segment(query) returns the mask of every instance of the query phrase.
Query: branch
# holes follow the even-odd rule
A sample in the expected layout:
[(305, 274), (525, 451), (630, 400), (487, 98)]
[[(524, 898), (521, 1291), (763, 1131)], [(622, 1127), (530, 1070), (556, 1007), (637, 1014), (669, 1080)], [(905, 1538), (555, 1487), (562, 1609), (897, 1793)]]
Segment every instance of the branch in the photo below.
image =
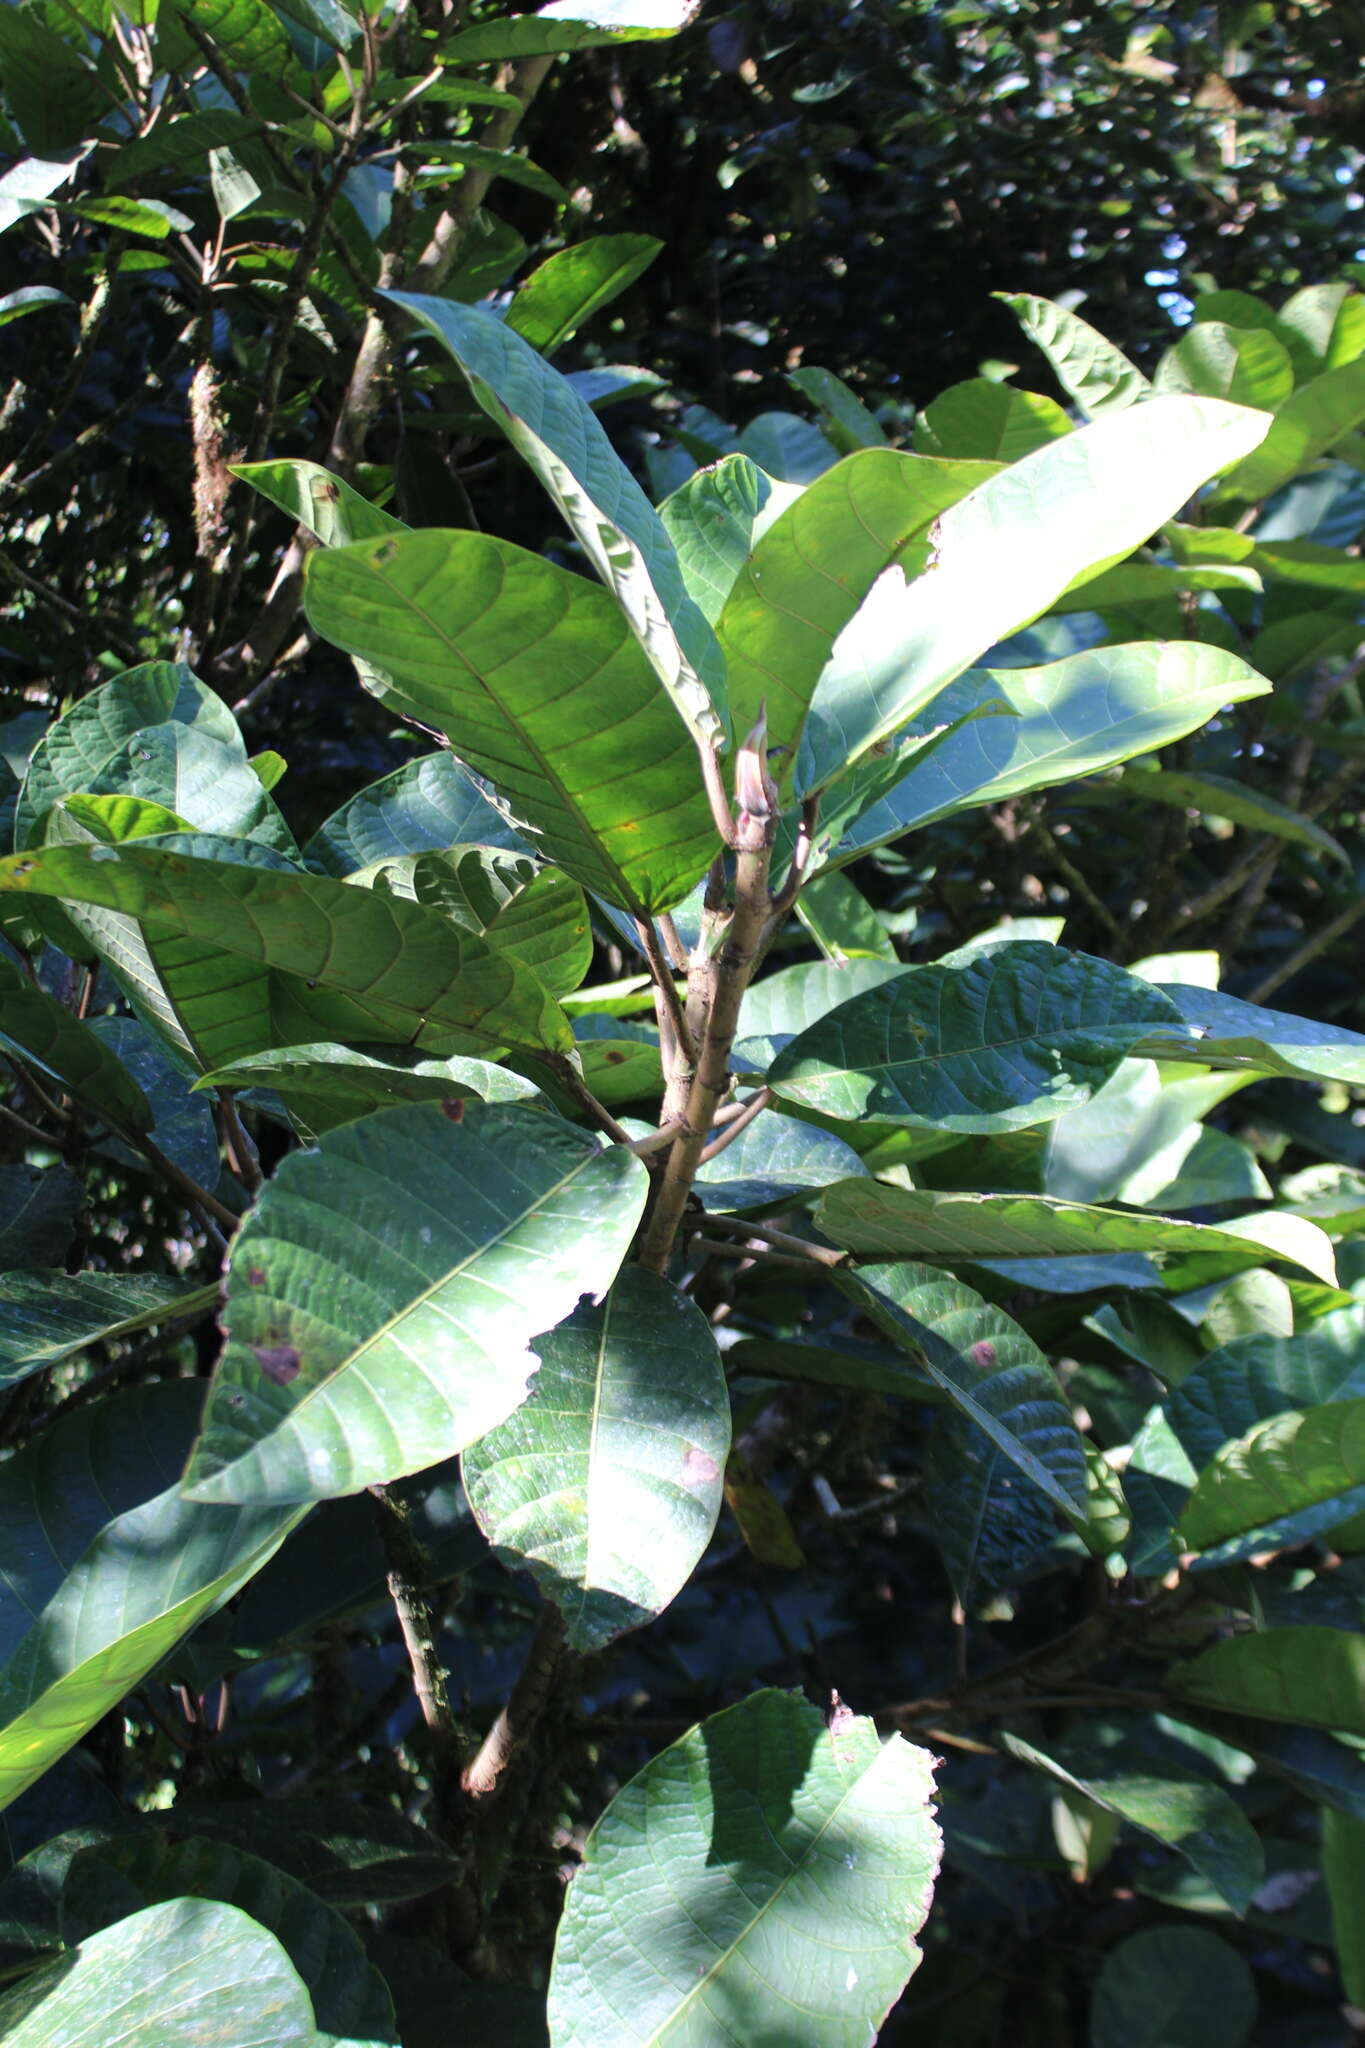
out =
[(413, 1535), (407, 1506), (385, 1485), (368, 1487), (378, 1533), (385, 1556), (387, 1583), (408, 1657), (415, 1696), (432, 1744), (445, 1805), (454, 1783), (454, 1772), (467, 1744), (449, 1699), (445, 1672), (439, 1661), (436, 1626), (430, 1603), (419, 1587), (428, 1575), (427, 1560), (420, 1544)]
[(720, 1135), (711, 1139), (702, 1153), (699, 1163), (705, 1164), (726, 1150), (773, 1100), (772, 1092), (765, 1085), (739, 1107)]
[(464, 1791), (473, 1801), (487, 1800), (500, 1790), (504, 1774), (515, 1755), (533, 1733), (548, 1704), (565, 1647), (563, 1617), (558, 1607), (548, 1601), (542, 1608), (536, 1631), (524, 1664), (505, 1707), (499, 1713), (472, 1762), (465, 1769), (460, 1780)]
[(1365, 894), (1347, 906), (1301, 945), (1284, 962), (1247, 993), (1245, 1000), (1254, 1004), (1264, 1004), (1281, 986), (1290, 981), (1307, 965), (1365, 916)]
[(589, 1089), (566, 1054), (546, 1055), (546, 1063), (560, 1082), (597, 1127), (615, 1143), (631, 1148), (634, 1142), (628, 1133)]
[(849, 1252), (815, 1244), (762, 1223), (716, 1214), (707, 1214), (704, 1228), (743, 1238), (751, 1238), (776, 1250), (828, 1268), (839, 1267), (849, 1262)]

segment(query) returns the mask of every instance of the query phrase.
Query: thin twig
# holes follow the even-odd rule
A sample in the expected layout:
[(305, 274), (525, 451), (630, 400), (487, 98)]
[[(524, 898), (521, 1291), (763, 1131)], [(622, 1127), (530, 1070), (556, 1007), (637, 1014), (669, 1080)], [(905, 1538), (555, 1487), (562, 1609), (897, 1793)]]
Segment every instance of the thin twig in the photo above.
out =
[(1252, 989), (1244, 999), (1251, 1003), (1263, 1004), (1282, 986), (1288, 982), (1365, 916), (1365, 895), (1361, 895), (1305, 941), (1284, 961)]
[(1061, 847), (1039, 808), (1034, 813), (1030, 823), (1039, 844), (1047, 858), (1063, 879), (1074, 897), (1083, 902), (1111, 939), (1121, 946), (1126, 942), (1123, 927), (1093, 888), (1082, 872), (1069, 858)]
[(745, 1219), (709, 1213), (704, 1224), (706, 1228), (734, 1236), (754, 1238), (776, 1250), (828, 1267), (837, 1267), (848, 1262), (850, 1255), (845, 1251), (818, 1245), (777, 1229), (772, 1226)]
[(615, 1143), (632, 1148), (635, 1142), (624, 1128), (595, 1096), (574, 1067), (566, 1054), (547, 1055), (546, 1061), (559, 1081), (601, 1131)]
[(452, 1707), (437, 1644), (437, 1632), (431, 1604), (420, 1587), (429, 1574), (426, 1556), (412, 1531), (407, 1506), (385, 1485), (368, 1487), (376, 1526), (385, 1558), (387, 1584), (407, 1653), (417, 1703), (432, 1743), (437, 1767), (448, 1797), (466, 1740)]
[(710, 1141), (701, 1154), (699, 1164), (706, 1164), (730, 1146), (773, 1100), (772, 1092), (766, 1086), (761, 1088), (738, 1108), (737, 1114), (730, 1119), (721, 1134)]

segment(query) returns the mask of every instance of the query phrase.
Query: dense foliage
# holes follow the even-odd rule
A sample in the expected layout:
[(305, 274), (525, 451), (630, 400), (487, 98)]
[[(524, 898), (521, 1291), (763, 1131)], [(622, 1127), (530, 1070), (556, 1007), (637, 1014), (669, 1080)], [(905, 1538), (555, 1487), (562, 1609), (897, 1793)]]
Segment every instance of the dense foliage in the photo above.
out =
[[(560, 0), (536, 16), (352, 15), (333, 0), (180, 0), (145, 18), (35, 0), (0, 11), (0, 74), (18, 158), (0, 182), (12, 271), (0, 561), (10, 582), (0, 864), (0, 1505), (1, 2041), (157, 2044), (711, 2043), (1337, 2044), (1365, 2004), (1365, 1004), (1362, 1000), (1365, 310), (1347, 261), (1350, 93), (1307, 91), (1351, 41), (1335, 10), (966, 7), (732, 12), (687, 27), (666, 0)], [(1238, 197), (1239, 154), (1301, 190), (1292, 235)], [(945, 318), (913, 323), (885, 246), (902, 225)], [(1169, 346), (1147, 272), (1162, 252), (1194, 303)], [(728, 211), (676, 204), (683, 147)], [(979, 173), (952, 247), (939, 218), (965, 160)], [(709, 273), (726, 311), (665, 321)], [(1107, 335), (1058, 294), (1070, 278), (1113, 318)], [(1037, 121), (1066, 120), (1045, 190)], [(1114, 120), (1151, 144), (1120, 164)]]

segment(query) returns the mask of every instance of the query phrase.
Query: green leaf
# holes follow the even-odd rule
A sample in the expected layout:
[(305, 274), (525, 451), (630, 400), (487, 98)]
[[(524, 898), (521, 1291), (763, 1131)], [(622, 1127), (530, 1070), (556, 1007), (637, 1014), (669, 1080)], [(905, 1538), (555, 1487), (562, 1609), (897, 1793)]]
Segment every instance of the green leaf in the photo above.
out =
[(8, 1385), (69, 1358), (94, 1341), (111, 1340), (204, 1308), (216, 1299), (216, 1287), (192, 1289), (179, 1279), (159, 1276), (130, 1276), (89, 1272), (73, 1275), (41, 1271), (0, 1273), (0, 1303), (4, 1310), (4, 1327), (0, 1337), (0, 1384)]
[(968, 671), (907, 728), (907, 738), (965, 716), (975, 704), (1000, 700), (1011, 715), (978, 718), (951, 732), (885, 795), (842, 825), (837, 788), (833, 797), (834, 858), (841, 862), (912, 829), (959, 812), (1088, 775), (1187, 735), (1230, 704), (1268, 691), (1266, 680), (1237, 657), (1207, 645), (1185, 642), (1099, 647), (1040, 668)]
[(1274, 1523), (1356, 1490), (1357, 1500), (1341, 1503), (1343, 1514), (1365, 1504), (1365, 1400), (1345, 1400), (1278, 1415), (1261, 1422), (1244, 1437), (1225, 1444), (1201, 1474), (1180, 1516), (1180, 1540), (1184, 1550), (1204, 1550), (1249, 1530), (1270, 1530), (1266, 1548), (1274, 1547)]
[(1089, 1098), (1172, 1007), (1162, 993), (1108, 963), (1035, 941), (994, 947), (960, 962), (912, 968), (846, 1002), (795, 1038), (775, 1059), (768, 1080), (778, 1095), (846, 1121), (866, 1117), (927, 1128), (979, 1133), (1021, 1129), (1047, 1122)]
[(1276, 327), (1302, 375), (1310, 375), (1317, 369), (1332, 369), (1365, 353), (1365, 299), (1344, 281), (1333, 283), (1302, 288), (1285, 302), (1276, 318)]
[(566, 204), (569, 194), (551, 175), (517, 152), (462, 141), (423, 143), (415, 146), (426, 161), (414, 172), (413, 185), (419, 192), (443, 186), (473, 170), (485, 172), (492, 178), (503, 178), (534, 191), (558, 205)]
[(196, 1087), (267, 1088), (278, 1094), (315, 1135), (378, 1110), (405, 1102), (544, 1101), (534, 1084), (516, 1073), (481, 1060), (456, 1056), (444, 1060), (403, 1057), (396, 1048), (387, 1059), (361, 1050), (324, 1042), (261, 1050), (204, 1075)]
[(900, 963), (892, 940), (870, 903), (847, 876), (833, 869), (816, 874), (803, 886), (796, 905), (798, 917), (826, 959), (837, 965), (859, 956), (880, 958), (899, 967)]
[(1244, 1916), (1265, 1874), (1265, 1857), (1256, 1832), (1229, 1793), (1201, 1777), (1171, 1776), (1165, 1768), (1149, 1773), (1135, 1772), (1120, 1759), (1100, 1753), (1091, 1755), (1053, 1743), (1048, 1753), (1005, 1731), (999, 1739), (1010, 1756), (1048, 1776), (1177, 1853), (1208, 1880), (1233, 1913)]
[(316, 463), (299, 460), (276, 460), (229, 465), (231, 474), (244, 481), (297, 522), (302, 523), (325, 546), (341, 545), (407, 530), (403, 522), (372, 503), (349, 484)]
[(1257, 2018), (1257, 1996), (1250, 1969), (1236, 1949), (1204, 1929), (1175, 1924), (1145, 1930), (1124, 1939), (1108, 1953), (1096, 1984), (1091, 2007), (1090, 2048), (1206, 2048), (1211, 2040), (1222, 2048), (1243, 2048)]
[(0, 326), (7, 325), (20, 318), (54, 304), (74, 304), (69, 295), (51, 287), (34, 286), (19, 289), (0, 297)]
[(1088, 417), (1122, 410), (1147, 397), (1151, 387), (1140, 371), (1111, 343), (1071, 311), (1034, 295), (995, 293), (1014, 313), (1024, 330), (1046, 356), (1065, 392)]
[(177, 1481), (203, 1397), (192, 1381), (144, 1385), (70, 1411), (15, 1454), (6, 1466), (7, 1567), (0, 1589), (0, 1805), (13, 1800), (107, 1712), (200, 1621), (221, 1607), (275, 1551), (299, 1516), (295, 1510), (204, 1507), (180, 1498)]
[(1233, 1636), (1217, 1643), (1169, 1674), (1167, 1684), (1174, 1693), (1202, 1705), (1280, 1721), (1297, 1721), (1358, 1736), (1365, 1735), (1365, 1637), (1332, 1627), (1299, 1626)]
[[(216, 1188), (221, 1168), (219, 1138), (209, 1101), (190, 1092), (193, 1070), (172, 1057), (164, 1039), (137, 1017), (111, 1016), (94, 1019), (89, 1027), (98, 1040), (113, 1052), (142, 1089), (154, 1112), (153, 1135), (157, 1149), (202, 1187)], [(149, 1170), (148, 1160), (114, 1138), (101, 1148), (144, 1174)]]
[(95, 74), (63, 37), (46, 25), (38, 7), (7, 6), (0, 15), (0, 79), (11, 112), (29, 147), (41, 158), (54, 156), (84, 142), (107, 110), (105, 95)]
[(80, 1178), (66, 1168), (39, 1168), (24, 1164), (0, 1165), (0, 1271), (24, 1267), (58, 1266), (64, 1260), (83, 1198), (83, 1186)]
[(40, 210), (50, 197), (74, 176), (82, 158), (77, 153), (60, 161), (48, 162), (36, 157), (22, 158), (0, 177), (0, 234), (30, 214)]
[(1246, 329), (1215, 321), (1197, 322), (1162, 358), (1152, 384), (1158, 394), (1186, 394), (1214, 397), (1275, 412), (1285, 403), (1294, 389), (1294, 370), (1287, 351), (1272, 333), (1260, 328)]
[(170, 0), (186, 23), (204, 33), (217, 45), (233, 69), (278, 77), (296, 68), (292, 47), (277, 13), (263, 0)]
[(82, 698), (48, 730), (34, 751), (17, 812), (15, 846), (22, 849), (42, 841), (46, 814), (63, 797), (80, 794), (134, 797), (161, 804), (194, 829), (253, 839), (289, 854), (295, 850), (291, 832), (250, 766), (245, 743), (228, 707), (182, 664), (156, 662), (129, 670)]
[(585, 887), (624, 907), (651, 912), (669, 907), (688, 893), (715, 853), (715, 833), (692, 744), (608, 593), (539, 557), (481, 534), (430, 530), (312, 554), (307, 573), (307, 614), (318, 632), (396, 678), (396, 707), (446, 732), (456, 754), (497, 786), (515, 818), (533, 829), (540, 849)]
[(896, 1341), (972, 1423), (1066, 1516), (1088, 1518), (1088, 1488), (1083, 1444), (1061, 1390), (1043, 1354), (1013, 1319), (962, 1284), (921, 1265), (906, 1263), (837, 1272), (837, 1283), (873, 1321)]
[(788, 373), (787, 382), (819, 409), (824, 433), (841, 454), (852, 454), (860, 449), (886, 446), (886, 436), (876, 419), (843, 380), (827, 369), (814, 366), (804, 366)]
[(525, 1345), (571, 1312), (582, 1293), (603, 1294), (624, 1257), (643, 1206), (648, 1178), (640, 1161), (620, 1147), (603, 1152), (586, 1132), (521, 1106), (470, 1105), (457, 1125), (433, 1105), (393, 1109), (330, 1132), (313, 1151), (289, 1154), (232, 1243), (222, 1321), (227, 1338), (185, 1484), (198, 1500), (276, 1502), (325, 1499), (421, 1469), (475, 1442), (522, 1404), (535, 1363)]
[(1139, 1049), (1146, 1056), (1169, 1060), (1182, 1059), (1225, 1070), (1262, 1072), (1309, 1080), (1335, 1080), (1358, 1086), (1365, 1085), (1365, 1036), (1334, 1026), (1260, 1007), (1209, 989), (1170, 985), (1163, 990), (1180, 1014), (1181, 1026), (1173, 1032), (1157, 1027)]
[(313, 2048), (318, 2039), (311, 1999), (280, 1943), (244, 1912), (216, 1901), (180, 1897), (146, 1909), (82, 1941), (74, 1950), (41, 1965), (0, 1997), (0, 2029), (9, 2048), (109, 2048), (111, 2019), (118, 2023), (121, 2048), (199, 2048), (210, 2040), (231, 2041), (233, 2048)]
[[(173, 1834), (188, 1827), (195, 1835), (265, 1859), (320, 1899), (346, 1911), (369, 1904), (388, 1905), (423, 1896), (459, 1875), (459, 1861), (430, 1834), (390, 1807), (368, 1804), (337, 1794), (327, 1797), (195, 1798), (182, 1793), (174, 1808), (160, 1818)], [(382, 1588), (386, 1574), (381, 1550), (375, 1540), (375, 1588)], [(346, 1505), (335, 1504), (310, 1516), (306, 1530)], [(276, 1569), (290, 1556), (292, 1544), (281, 1553)], [(259, 1588), (259, 1580), (247, 1597), (245, 1612)], [(364, 1506), (370, 1531), (374, 1528), (367, 1502)]]
[(554, 868), (541, 866), (528, 854), (472, 846), (416, 855), (409, 871), (413, 899), (439, 912), (458, 928), (483, 938), (494, 951), (523, 963), (552, 994), (559, 997), (579, 988), (593, 960), (593, 943), (586, 900), (579, 885)]
[(580, 1652), (592, 1651), (659, 1614), (686, 1583), (710, 1540), (721, 1505), (723, 1471), (730, 1447), (729, 1396), (717, 1344), (703, 1315), (667, 1281), (637, 1266), (625, 1269), (602, 1305), (582, 1307), (537, 1343), (540, 1366), (530, 1397), (512, 1417), (465, 1451), (462, 1473), (470, 1504), (491, 1545), (512, 1569), (526, 1568), (564, 1613), (568, 1642)]
[(356, 1036), (393, 1037), (437, 1050), (480, 1051), (489, 1045), (568, 1050), (568, 1022), (526, 969), (471, 936), (459, 934), (436, 912), (323, 877), (266, 870), (130, 844), (123, 847), (51, 847), (0, 862), (0, 890), (31, 891), (99, 905), (142, 920), (157, 936), (186, 939), (194, 979), (178, 1006), (215, 1066), (270, 1042), (242, 1043), (259, 1027), (250, 1016), (239, 1024), (223, 1001), (233, 993), (221, 972), (222, 955), (263, 966), (341, 994), (372, 1027)]
[(367, 1959), (359, 1937), (336, 1910), (262, 1856), (188, 1833), (173, 1842), (166, 1836), (151, 1831), (118, 1836), (80, 1851), (70, 1864), (60, 1898), (64, 1937), (84, 1942), (101, 1929), (123, 1927), (141, 1909), (187, 1897), (217, 1901), (241, 1911), (278, 1941), (310, 1995), (315, 2016), (317, 2048), (371, 2048), (398, 2041), (387, 1985)]
[(392, 292), (384, 294), (436, 337), (465, 372), (477, 401), (504, 431), (544, 485), (616, 603), (678, 713), (701, 746), (715, 746), (724, 738), (724, 665), (709, 624), (687, 593), (674, 550), (662, 521), (614, 450), (592, 411), (523, 339), (493, 314), (444, 299)]
[(694, 1187), (705, 1209), (722, 1213), (764, 1207), (867, 1171), (853, 1148), (831, 1132), (775, 1113), (762, 1115), (725, 1148), (724, 1152), (699, 1168)]
[(937, 525), (937, 557), (915, 580), (907, 583), (899, 564), (886, 571), (838, 639), (813, 694), (798, 765), (797, 788), (811, 794), (894, 734), (985, 651), (1046, 611), (1077, 577), (1122, 559), (1174, 514), (1202, 483), (1259, 443), (1270, 424), (1264, 415), (1211, 400), (1169, 398), (1122, 410), (1048, 445), (1001, 471), (943, 513)]
[(769, 411), (755, 416), (738, 436), (737, 451), (747, 456), (775, 479), (789, 486), (804, 486), (816, 480), (838, 461), (838, 450), (816, 425), (788, 412)]
[[(1244, 1752), (1312, 1800), (1365, 1822), (1365, 1755), (1356, 1747), (1314, 1727), (1252, 1719), (1238, 1714), (1199, 1713), (1197, 1728)], [(1182, 1720), (1193, 1711), (1181, 1708)]]
[(1044, 396), (980, 378), (953, 385), (915, 417), (914, 445), (918, 453), (939, 457), (974, 458), (1011, 463), (1072, 431), (1075, 424), (1057, 403)]
[(163, 117), (149, 134), (122, 139), (100, 159), (104, 187), (111, 192), (135, 184), (141, 187), (163, 172), (175, 172), (182, 178), (201, 174), (214, 149), (237, 151), (259, 134), (264, 123), (250, 115), (228, 108), (210, 108), (183, 114), (178, 118)]
[(421, 757), (362, 789), (320, 826), (303, 850), (305, 863), (339, 878), (386, 859), (469, 843), (529, 852), (528, 843), (497, 810), (475, 778), (445, 751)]
[(522, 283), (506, 313), (507, 323), (535, 349), (549, 356), (600, 310), (623, 292), (651, 265), (664, 245), (650, 235), (620, 234), (593, 237), (552, 254)]
[(1120, 801), (1148, 798), (1179, 809), (1192, 809), (1293, 842), (1309, 846), (1349, 865), (1348, 857), (1339, 843), (1323, 828), (1249, 785), (1223, 776), (1144, 768), (1128, 772), (1122, 781)]
[(1231, 1262), (1231, 1271), (1263, 1264), (1267, 1256), (1299, 1264), (1330, 1285), (1336, 1284), (1330, 1241), (1312, 1225), (1305, 1233), (1281, 1231), (1286, 1218), (1276, 1215), (1266, 1236), (1253, 1234), (1262, 1217), (1237, 1219), (1238, 1228), (1204, 1225), (1027, 1195), (995, 1195), (907, 1189), (869, 1180), (848, 1180), (827, 1189), (816, 1208), (817, 1224), (836, 1241), (863, 1256), (928, 1258), (950, 1264), (960, 1260), (1062, 1259), (1130, 1251), (1142, 1252), (1159, 1263), (1167, 1252), (1214, 1252)]
[(857, 956), (840, 966), (828, 962), (794, 966), (765, 976), (746, 990), (741, 1010), (738, 1053), (745, 1065), (765, 1074), (773, 1058), (797, 1036), (855, 995), (881, 986), (908, 971), (899, 963)]
[(1302, 386), (1277, 410), (1263, 443), (1220, 479), (1216, 495), (1219, 501), (1256, 501), (1267, 497), (1324, 454), (1365, 419), (1365, 360), (1357, 360), (1328, 371)]
[(935, 1416), (921, 1472), (927, 1500), (932, 1503), (930, 1530), (958, 1600), (968, 1613), (993, 1591), (1014, 1584), (1027, 1575), (1057, 1543), (1057, 1514), (1048, 1496), (1022, 1478), (1017, 1463), (968, 1415), (953, 1407)]
[(1322, 1872), (1328, 1892), (1340, 1971), (1348, 2003), (1358, 2008), (1365, 2006), (1365, 1823), (1328, 1808), (1322, 1814)]
[(442, 39), (440, 61), (466, 63), (570, 52), (584, 48), (671, 37), (684, 26), (690, 15), (685, 0), (554, 0), (539, 11), (481, 23)]
[(80, 203), (53, 201), (56, 211), (125, 233), (140, 235), (156, 241), (165, 241), (173, 230), (183, 233), (190, 231), (193, 225), (189, 217), (163, 201), (134, 199), (124, 194), (114, 194), (107, 197), (84, 199)]
[(71, 1012), (0, 957), (0, 1042), (58, 1081), (103, 1116), (127, 1130), (148, 1132), (154, 1116), (144, 1093), (113, 1050)]
[(600, 2044), (755, 2042), (767, 2036), (817, 2048), (859, 2048), (869, 2040), (921, 1958), (913, 1938), (927, 1914), (939, 1860), (940, 1836), (930, 1817), (931, 1761), (895, 1735), (883, 1745), (871, 1721), (843, 1712), (829, 1729), (815, 1708), (790, 1694), (762, 1691), (706, 1721), (652, 1761), (617, 1794), (590, 1836), (561, 1921), (549, 1991), (550, 2027), (558, 2048), (600, 2048)]
[[(928, 536), (934, 520), (993, 473), (983, 464), (940, 461), (884, 448), (859, 453), (834, 466), (801, 493), (764, 534), (735, 581), (716, 627), (728, 668), (730, 700), (736, 731), (748, 731), (766, 702), (770, 744), (797, 748), (811, 701), (835, 642), (879, 577), (895, 564), (914, 574), (923, 569), (932, 551)], [(776, 756), (773, 771), (789, 781), (793, 760)]]
[(715, 625), (739, 575), (766, 529), (791, 500), (790, 488), (776, 483), (745, 455), (731, 454), (707, 468), (697, 470), (661, 504), (660, 515), (676, 550), (683, 581), (710, 624)]

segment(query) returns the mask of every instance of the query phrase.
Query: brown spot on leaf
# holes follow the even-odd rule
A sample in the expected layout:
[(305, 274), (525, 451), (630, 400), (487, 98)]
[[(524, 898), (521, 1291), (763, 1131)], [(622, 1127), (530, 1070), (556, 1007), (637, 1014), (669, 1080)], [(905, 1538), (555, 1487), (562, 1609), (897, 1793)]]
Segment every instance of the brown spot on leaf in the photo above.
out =
[(682, 1473), (684, 1485), (696, 1488), (713, 1483), (719, 1475), (720, 1468), (711, 1456), (695, 1445), (689, 1447), (683, 1459)]
[(608, 1049), (603, 1054), (604, 1062), (609, 1065), (615, 1065), (623, 1063), (626, 1058), (626, 1054), (620, 1050)]
[(465, 1103), (463, 1099), (455, 1098), (441, 1098), (440, 1103), (441, 1112), (453, 1123), (458, 1125), (463, 1121), (465, 1110)]
[(992, 1343), (982, 1340), (971, 1347), (970, 1354), (974, 1362), (985, 1370), (990, 1370), (995, 1367), (997, 1358), (996, 1349)]
[(247, 1278), (248, 1284), (254, 1287), (260, 1287), (266, 1284), (267, 1276), (264, 1270), (258, 1266), (251, 1266), (247, 1272)]
[(283, 1386), (289, 1384), (298, 1374), (301, 1368), (300, 1354), (294, 1346), (283, 1345), (254, 1345), (250, 1347), (257, 1358), (266, 1377), (276, 1384)]

